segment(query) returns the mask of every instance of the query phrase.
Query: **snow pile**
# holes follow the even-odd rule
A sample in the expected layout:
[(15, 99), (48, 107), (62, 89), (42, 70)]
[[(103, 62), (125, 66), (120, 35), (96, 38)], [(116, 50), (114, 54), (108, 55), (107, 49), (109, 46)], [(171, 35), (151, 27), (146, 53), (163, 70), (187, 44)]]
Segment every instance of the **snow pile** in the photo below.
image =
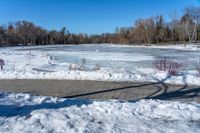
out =
[(101, 133), (111, 133), (109, 132), (120, 133), (122, 132), (127, 133), (136, 133), (140, 132), (145, 133), (177, 133), (181, 132), (194, 133), (200, 132), (200, 105), (196, 103), (186, 104), (186, 103), (162, 101), (154, 100), (142, 100), (137, 102), (115, 101), (94, 101), (90, 100), (68, 99), (61, 99), (49, 97), (33, 96), (26, 94), (10, 94), (0, 93), (0, 132), (13, 133), (19, 132), (28, 133), (39, 133), (37, 132), (44, 133), (54, 132), (65, 133), (67, 132), (72, 133), (86, 133), (90, 132)]

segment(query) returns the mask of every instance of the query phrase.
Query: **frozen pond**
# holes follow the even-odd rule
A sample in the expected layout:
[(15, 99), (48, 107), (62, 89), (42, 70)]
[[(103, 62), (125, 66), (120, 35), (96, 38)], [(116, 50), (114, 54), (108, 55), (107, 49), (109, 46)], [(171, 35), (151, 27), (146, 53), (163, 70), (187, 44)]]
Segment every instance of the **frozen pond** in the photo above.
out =
[(151, 68), (154, 59), (161, 56), (168, 57), (169, 57), (176, 61), (181, 63), (184, 65), (183, 69), (187, 70), (191, 70), (195, 69), (197, 61), (199, 61), (200, 57), (200, 50), (191, 50), (181, 49), (167, 48), (135, 47), (131, 47), (115, 45), (97, 44), (99, 45), (92, 44), (88, 44), (90, 45), (67, 45), (57, 46), (41, 47), (21, 49), (19, 50), (32, 51), (37, 51), (46, 52), (54, 56), (57, 63), (80, 63), (83, 58), (86, 59), (86, 64), (88, 67), (92, 67), (96, 64), (98, 64), (103, 67), (115, 69), (122, 69), (130, 71), (133, 69), (140, 68)]
[[(0, 48), (0, 58), (4, 59), (5, 63), (4, 70), (0, 70), (0, 79), (61, 79), (84, 80), (118, 81), (132, 81), (147, 82), (145, 81), (155, 82), (162, 81), (167, 83), (176, 84), (189, 84), (200, 85), (200, 77), (197, 72), (196, 65), (200, 58), (200, 48), (191, 44), (186, 47), (180, 46), (153, 46), (147, 47), (143, 46), (139, 47), (120, 45), (102, 44), (86, 44), (84, 45), (64, 45), (42, 46), (17, 47), (5, 48)], [(157, 57), (167, 57), (177, 61), (183, 65), (182, 71), (179, 71), (177, 75), (169, 77), (168, 73), (164, 71), (159, 71), (154, 68), (153, 63)], [(77, 64), (81, 64), (81, 62), (85, 62), (83, 68), (81, 65), (81, 69), (71, 69), (71, 66), (76, 66)]]

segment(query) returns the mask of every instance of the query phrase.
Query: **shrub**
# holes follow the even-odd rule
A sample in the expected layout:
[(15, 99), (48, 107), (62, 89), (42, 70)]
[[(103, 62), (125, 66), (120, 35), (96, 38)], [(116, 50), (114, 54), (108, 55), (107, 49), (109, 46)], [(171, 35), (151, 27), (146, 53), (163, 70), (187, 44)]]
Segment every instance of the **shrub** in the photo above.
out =
[(99, 64), (95, 64), (94, 68), (88, 68), (85, 66), (86, 62), (86, 59), (84, 58), (82, 58), (80, 62), (80, 63), (69, 64), (68, 70), (69, 68), (69, 70), (73, 70), (88, 71), (97, 71), (101, 69), (101, 66)]
[(83, 65), (77, 64), (70, 64), (69, 66), (69, 70), (83, 70), (85, 69), (81, 66)]
[(69, 70), (85, 70), (86, 69), (85, 65), (86, 63), (86, 59), (84, 58), (82, 58), (80, 62), (81, 63), (70, 64), (69, 66)]
[(85, 66), (86, 62), (86, 60), (87, 59), (83, 58), (81, 60), (81, 65), (84, 66)]
[(99, 64), (95, 64), (95, 67), (92, 69), (95, 71), (97, 71), (101, 69), (101, 66)]
[(153, 63), (154, 68), (159, 71), (163, 71), (168, 72), (169, 75), (174, 75), (172, 76), (179, 75), (177, 74), (181, 71), (179, 70), (184, 66), (180, 63), (177, 63), (179, 62), (173, 60), (168, 57), (158, 57), (160, 58), (156, 58), (156, 59)]

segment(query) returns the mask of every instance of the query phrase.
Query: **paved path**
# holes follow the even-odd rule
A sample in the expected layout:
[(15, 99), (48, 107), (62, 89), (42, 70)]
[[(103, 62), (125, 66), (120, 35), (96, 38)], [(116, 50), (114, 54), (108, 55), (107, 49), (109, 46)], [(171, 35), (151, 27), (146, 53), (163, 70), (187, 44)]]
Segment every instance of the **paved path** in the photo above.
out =
[(111, 99), (132, 100), (136, 100), (144, 98), (149, 99), (174, 100), (186, 101), (193, 101), (200, 102), (200, 87), (196, 86), (189, 86), (185, 85), (177, 86), (168, 85), (161, 82), (155, 83), (143, 83), (121, 82), (108, 82), (92, 81), (58, 80), (0, 80), (0, 91), (6, 92), (23, 93), (29, 93), (37, 95), (52, 96), (56, 97), (75, 98), (79, 98), (102, 99)]

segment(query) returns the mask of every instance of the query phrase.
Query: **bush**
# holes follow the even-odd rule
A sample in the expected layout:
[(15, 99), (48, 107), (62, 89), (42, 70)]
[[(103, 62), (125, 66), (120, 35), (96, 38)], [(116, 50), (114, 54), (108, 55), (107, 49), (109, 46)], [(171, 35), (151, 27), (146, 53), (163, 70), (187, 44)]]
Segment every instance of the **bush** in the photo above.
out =
[(88, 68), (84, 65), (86, 65), (86, 59), (84, 58), (82, 58), (80, 62), (81, 63), (69, 64), (69, 68), (67, 69), (72, 70), (87, 71), (97, 71), (101, 69), (101, 66), (99, 64), (95, 64), (94, 68)]
[(92, 69), (95, 71), (97, 71), (101, 69), (101, 66), (99, 64), (95, 64), (95, 67)]
[(69, 66), (69, 70), (84, 70), (83, 66), (79, 64), (70, 64)]
[(69, 66), (69, 70), (85, 70), (86, 69), (85, 65), (86, 63), (86, 59), (84, 58), (82, 58), (80, 62), (81, 63), (74, 64), (70, 64)]
[(174, 76), (178, 75), (178, 74), (183, 66), (182, 64), (177, 62), (173, 60), (168, 57), (158, 57), (160, 58), (156, 58), (156, 59), (153, 63), (154, 68), (159, 71), (163, 71), (168, 72), (169, 75), (173, 75)]
[(86, 65), (86, 60), (87, 59), (83, 58), (81, 60), (81, 65), (84, 66)]

